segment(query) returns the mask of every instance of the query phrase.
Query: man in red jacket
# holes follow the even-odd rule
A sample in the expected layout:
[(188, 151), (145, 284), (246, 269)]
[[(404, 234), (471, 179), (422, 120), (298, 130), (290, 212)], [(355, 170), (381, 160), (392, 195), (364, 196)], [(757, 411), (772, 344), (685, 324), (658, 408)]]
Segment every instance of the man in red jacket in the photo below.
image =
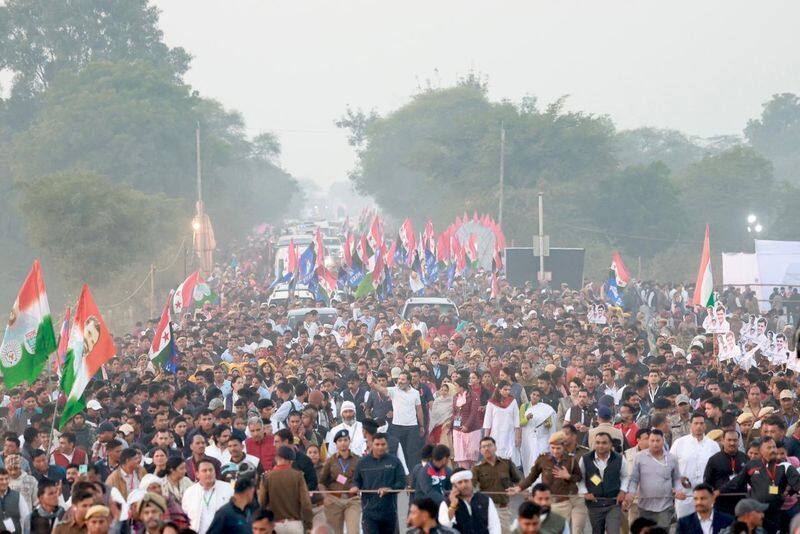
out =
[(86, 452), (76, 446), (76, 438), (74, 434), (70, 432), (64, 432), (59, 438), (59, 446), (57, 450), (53, 452), (52, 456), (51, 463), (59, 466), (66, 470), (70, 464), (80, 465), (84, 465), (88, 464), (88, 458)]
[(266, 428), (260, 417), (251, 417), (248, 421), (248, 427), (251, 437), (245, 440), (245, 449), (247, 454), (255, 456), (260, 459), (260, 464), (265, 472), (271, 470), (274, 465), (276, 451), (271, 430), (267, 424)]

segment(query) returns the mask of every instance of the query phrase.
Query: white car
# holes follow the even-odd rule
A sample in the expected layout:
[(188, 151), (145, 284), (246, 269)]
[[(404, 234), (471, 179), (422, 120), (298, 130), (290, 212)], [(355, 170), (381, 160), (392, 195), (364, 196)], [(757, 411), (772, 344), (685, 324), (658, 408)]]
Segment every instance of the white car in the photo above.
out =
[[(288, 283), (282, 283), (275, 286), (267, 301), (269, 305), (276, 304), (274, 305), (285, 306), (288, 304), (289, 296), (289, 290)], [(294, 302), (302, 302), (307, 301), (312, 303), (315, 301), (314, 296), (305, 285), (299, 284), (294, 288)]]
[(420, 310), (424, 307), (434, 308), (439, 315), (446, 314), (456, 319), (459, 318), (457, 306), (450, 299), (437, 297), (413, 297), (405, 301), (401, 314), (404, 319), (409, 319), (415, 310)]

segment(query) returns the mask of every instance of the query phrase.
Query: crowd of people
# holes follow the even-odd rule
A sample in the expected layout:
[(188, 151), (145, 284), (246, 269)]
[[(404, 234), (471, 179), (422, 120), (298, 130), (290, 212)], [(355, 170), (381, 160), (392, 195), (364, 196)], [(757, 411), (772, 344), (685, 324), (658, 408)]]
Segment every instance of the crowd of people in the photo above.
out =
[[(222, 298), (175, 319), (177, 367), (173, 374), (153, 367), (147, 356), (156, 324), (154, 319), (115, 339), (117, 354), (85, 389), (85, 409), (58, 431), (52, 428), (58, 399), (57, 377), (44, 376), (31, 386), (2, 392), (0, 472), (0, 530), (4, 532), (76, 534), (80, 533), (215, 534), (234, 528), (243, 533), (294, 532), (387, 534), (404, 528), (423, 533), (643, 533), (798, 532), (800, 443), (796, 378), (791, 370), (758, 356), (749, 370), (718, 358), (715, 338), (702, 331), (704, 311), (690, 307), (692, 286), (631, 282), (622, 307), (604, 306), (605, 322), (587, 320), (604, 297), (599, 287), (502, 287), (498, 296), (489, 300), (490, 275), (476, 270), (447, 289), (445, 279), (424, 289), (427, 295), (448, 296), (459, 306), (457, 315), (424, 305), (404, 319), (400, 313), (410, 291), (401, 271), (395, 278), (393, 294), (335, 301), (336, 318), (322, 323), (312, 309), (292, 329), (284, 306), (270, 306), (268, 235), (253, 235), (235, 249), (235, 261), (219, 265), (207, 280)], [(750, 293), (728, 288), (722, 294), (731, 330), (739, 331), (745, 314), (756, 314)], [(765, 315), (770, 331), (785, 333), (795, 351), (794, 329), (779, 309)], [(290, 308), (309, 304), (289, 301)]]

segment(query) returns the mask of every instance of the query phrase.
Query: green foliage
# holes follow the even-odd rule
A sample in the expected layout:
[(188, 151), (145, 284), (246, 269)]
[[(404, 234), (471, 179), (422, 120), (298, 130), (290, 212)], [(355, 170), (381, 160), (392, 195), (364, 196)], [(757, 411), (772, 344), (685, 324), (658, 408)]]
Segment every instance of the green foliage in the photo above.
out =
[(76, 284), (84, 281), (94, 284), (105, 284), (129, 264), (154, 257), (164, 249), (173, 250), (177, 247), (178, 229), (189, 222), (180, 202), (160, 195), (150, 195), (121, 184), (116, 184), (107, 178), (93, 172), (69, 172), (45, 176), (28, 183), (23, 193), (20, 211), (25, 214), (29, 234), (33, 243), (49, 256), (68, 280)]
[(89, 65), (77, 74), (63, 74), (56, 79), (44, 96), (38, 115), (29, 129), (15, 136), (13, 168), (16, 177), (23, 181), (70, 169), (88, 169), (147, 193), (159, 193), (192, 201), (195, 197), (195, 126), (201, 124), (201, 151), (206, 205), (220, 237), (238, 235), (243, 230), (264, 220), (274, 220), (283, 213), (280, 195), (292, 195), (295, 189), (292, 178), (269, 161), (278, 157), (280, 148), (275, 138), (262, 135), (252, 144), (246, 137), (244, 123), (239, 113), (226, 111), (219, 103), (194, 96), (189, 87), (175, 80), (170, 72), (143, 62), (127, 64), (102, 61)]
[[(678, 198), (678, 189), (670, 178), (670, 169), (661, 161), (649, 164), (630, 166), (607, 177), (599, 183), (594, 205), (594, 219), (600, 227), (606, 231), (610, 244), (628, 252), (649, 257), (669, 243), (670, 236), (677, 236), (685, 222), (681, 204)], [(651, 236), (651, 239), (638, 239), (630, 236)], [(657, 240), (657, 236), (663, 236), (664, 241)]]
[(685, 226), (685, 236), (701, 236), (706, 223), (712, 225), (715, 250), (739, 250), (748, 247), (751, 238), (746, 229), (746, 218), (749, 213), (756, 213), (764, 220), (772, 219), (775, 209), (775, 201), (781, 194), (773, 180), (771, 163), (749, 147), (739, 146), (718, 154), (710, 155), (691, 165), (675, 178), (681, 191), (680, 202), (688, 214)]
[(674, 130), (644, 127), (620, 132), (616, 135), (616, 152), (621, 165), (644, 165), (652, 162), (661, 161), (670, 169), (678, 171), (699, 160), (704, 156), (705, 150), (690, 140), (684, 133)]
[(4, 58), (0, 66), (14, 72), (14, 92), (20, 94), (34, 94), (46, 90), (59, 73), (77, 71), (91, 62), (102, 59), (126, 62), (137, 60), (144, 60), (158, 67), (168, 69), (176, 78), (188, 70), (190, 55), (181, 48), (170, 48), (164, 44), (162, 32), (158, 27), (158, 10), (146, 0), (6, 0), (0, 8), (0, 57)]
[[(409, 103), (385, 117), (366, 117), (363, 113), (350, 111), (338, 124), (348, 129), (360, 147), (358, 167), (352, 177), (359, 191), (373, 196), (382, 207), (397, 218), (410, 216), (420, 222), (431, 215), (438, 224), (448, 223), (464, 211), (497, 211), (501, 122), (507, 131), (505, 180), (507, 205), (504, 224), (511, 239), (529, 242), (531, 233), (531, 215), (540, 181), (545, 179), (549, 191), (586, 191), (598, 175), (604, 175), (616, 166), (611, 149), (613, 144), (613, 124), (606, 118), (564, 111), (562, 99), (540, 111), (532, 99), (527, 98), (520, 104), (489, 102), (484, 82), (473, 77), (447, 89), (429, 89), (414, 96)], [(584, 210), (573, 199), (554, 195), (549, 200), (554, 219), (572, 220)]]
[(771, 100), (764, 104), (761, 118), (749, 120), (744, 132), (750, 144), (773, 163), (776, 178), (800, 186), (800, 97), (792, 93), (774, 94)]

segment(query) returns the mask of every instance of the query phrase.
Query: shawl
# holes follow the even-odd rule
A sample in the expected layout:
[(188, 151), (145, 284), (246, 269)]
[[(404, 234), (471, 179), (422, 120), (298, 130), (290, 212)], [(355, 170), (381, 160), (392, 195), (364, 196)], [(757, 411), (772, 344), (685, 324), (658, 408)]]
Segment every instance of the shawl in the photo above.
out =
[(436, 427), (446, 422), (451, 418), (453, 413), (452, 396), (443, 396), (438, 394), (431, 405), (429, 417), (429, 431), (432, 431)]

